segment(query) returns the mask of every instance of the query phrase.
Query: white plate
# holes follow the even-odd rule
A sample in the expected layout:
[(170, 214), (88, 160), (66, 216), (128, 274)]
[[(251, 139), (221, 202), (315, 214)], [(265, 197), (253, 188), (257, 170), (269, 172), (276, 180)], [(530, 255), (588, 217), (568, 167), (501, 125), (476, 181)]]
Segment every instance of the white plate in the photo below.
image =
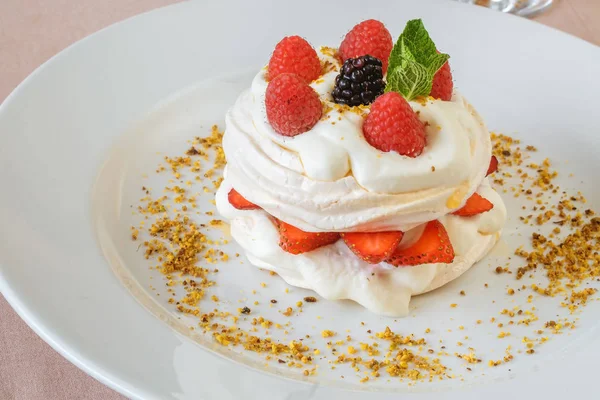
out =
[[(291, 4), (275, 1), (186, 3), (150, 12), (112, 26), (72, 46), (36, 70), (0, 107), (0, 290), (22, 318), (48, 343), (89, 374), (130, 397), (149, 399), (226, 399), (230, 398), (297, 399), (397, 399), (395, 392), (419, 391), (418, 398), (505, 398), (504, 390), (548, 398), (587, 393), (595, 386), (595, 357), (600, 348), (595, 322), (600, 315), (597, 302), (587, 307), (574, 334), (557, 337), (538, 354), (471, 376), (457, 366), (464, 378), (408, 387), (406, 383), (378, 381), (362, 386), (347, 365), (332, 372), (325, 363), (316, 377), (304, 378), (300, 371), (264, 365), (261, 358), (215, 346), (209, 336), (191, 336), (172, 308), (147, 288), (151, 273), (128, 236), (134, 217), (120, 211), (136, 201), (143, 173), (151, 174), (160, 157), (156, 151), (175, 156), (185, 150), (187, 138), (207, 133), (211, 123), (222, 123), (223, 113), (241, 89), (249, 84), (251, 72), (265, 63), (275, 43), (286, 34), (300, 34), (315, 44), (334, 45), (355, 22), (371, 17), (383, 20), (396, 37), (408, 19), (423, 18), (438, 46), (451, 55), (454, 78), (463, 94), (474, 104), (492, 129), (519, 136), (556, 162), (562, 174), (574, 173), (578, 180), (564, 180), (564, 185), (583, 189), (591, 208), (600, 209), (598, 178), (600, 84), (595, 73), (600, 62), (600, 51), (593, 45), (532, 22), (447, 0), (366, 3), (362, 0), (323, 2), (309, 0)], [(414, 299), (414, 318), (395, 321), (371, 315), (353, 304), (319, 302), (295, 319), (294, 335), (310, 332), (322, 346), (319, 331), (326, 327), (366, 337), (359, 320), (376, 330), (388, 324), (403, 333), (420, 332), (429, 325), (450, 343), (463, 333), (446, 334), (444, 330), (495, 312), (483, 297), (501, 298), (507, 281), (497, 280), (488, 265), (507, 256), (500, 251), (442, 290)], [(252, 267), (228, 264), (219, 278), (217, 292), (234, 309), (262, 281), (269, 282), (261, 298), (290, 296), (289, 305), (308, 293), (297, 289), (284, 296), (285, 283)], [(448, 305), (464, 287), (474, 297), (453, 312)], [(504, 236), (509, 247), (518, 244), (515, 220), (511, 220)], [(135, 298), (116, 277), (99, 247), (98, 239), (116, 271), (134, 293)], [(505, 346), (490, 335), (480, 344), (493, 343), (499, 359)], [(480, 288), (486, 279), (494, 279), (495, 287), (484, 294)], [(103, 162), (94, 202), (92, 211), (92, 187)], [(145, 311), (135, 297), (162, 320)]]

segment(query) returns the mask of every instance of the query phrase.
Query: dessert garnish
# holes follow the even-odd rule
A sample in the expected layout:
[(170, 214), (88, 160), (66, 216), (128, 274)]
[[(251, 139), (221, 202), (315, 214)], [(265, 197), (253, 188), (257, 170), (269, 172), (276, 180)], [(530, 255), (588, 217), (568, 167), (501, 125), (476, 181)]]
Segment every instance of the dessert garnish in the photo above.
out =
[(323, 246), (331, 244), (337, 241), (340, 237), (339, 233), (306, 232), (282, 221), (276, 220), (276, 222), (280, 238), (279, 246), (285, 251), (292, 254), (299, 254), (311, 251)]
[(344, 63), (348, 59), (366, 55), (370, 55), (382, 61), (383, 73), (386, 73), (388, 65), (388, 59), (392, 50), (393, 44), (391, 35), (382, 22), (373, 19), (369, 19), (362, 22), (353, 27), (350, 32), (347, 33), (339, 47), (339, 55)]
[(293, 73), (299, 76), (308, 82), (315, 80), (321, 75), (321, 64), (317, 54), (313, 47), (304, 39), (298, 36), (289, 36), (281, 40), (276, 46), (269, 62), (268, 67), (268, 79), (272, 80), (282, 73)]
[(498, 169), (498, 160), (496, 156), (494, 155), (492, 155), (488, 169), (486, 175), (487, 176), (497, 171)]
[(443, 225), (439, 221), (435, 220), (427, 223), (423, 232), (418, 240), (413, 244), (406, 248), (398, 247), (386, 261), (388, 263), (397, 267), (402, 266), (413, 266), (421, 264), (434, 263), (451, 263), (455, 256), (454, 251), (447, 233)]
[(430, 95), (435, 98), (446, 100), (451, 100), (453, 87), (452, 76), (448, 62), (449, 55), (439, 52), (420, 19), (416, 19), (408, 22), (403, 32), (399, 37), (389, 56), (389, 69), (387, 75), (387, 83), (385, 91), (394, 91), (403, 95), (406, 100), (412, 100), (416, 98)]
[(235, 208), (241, 210), (247, 210), (260, 209), (260, 207), (252, 203), (247, 200), (234, 189), (231, 189), (228, 194), (228, 200), (231, 205)]
[(382, 61), (370, 55), (365, 55), (354, 58), (349, 58), (345, 60), (340, 73), (336, 78), (332, 96), (335, 102), (341, 104), (345, 104), (350, 106), (367, 105), (371, 103), (380, 95), (384, 92), (385, 83), (383, 79)]
[(360, 258), (370, 264), (377, 264), (387, 259), (395, 250), (403, 237), (404, 233), (400, 231), (387, 231), (385, 232), (353, 232), (343, 233), (342, 237), (347, 246)]
[(267, 117), (274, 130), (280, 134), (286, 136), (295, 136), (311, 129), (321, 117), (322, 113), (322, 106), (318, 95), (302, 78), (295, 74), (289, 73), (283, 73), (278, 75), (273, 79), (269, 83), (266, 91), (265, 102)]
[(452, 214), (465, 217), (472, 216), (486, 212), (490, 210), (494, 207), (493, 203), (483, 197), (477, 193), (475, 193), (468, 198), (464, 206)]
[(378, 98), (373, 104), (370, 112), (365, 119), (362, 129), (366, 141), (372, 146), (384, 152), (394, 151), (402, 155), (413, 157), (419, 156), (422, 152), (426, 144), (425, 127), (411, 107), (409, 103), (399, 94), (395, 92), (388, 92)]

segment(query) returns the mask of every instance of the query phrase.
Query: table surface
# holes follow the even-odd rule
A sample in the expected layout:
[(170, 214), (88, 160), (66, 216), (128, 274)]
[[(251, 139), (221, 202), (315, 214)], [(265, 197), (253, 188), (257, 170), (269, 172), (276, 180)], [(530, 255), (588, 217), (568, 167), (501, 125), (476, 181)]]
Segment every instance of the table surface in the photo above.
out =
[[(39, 65), (72, 43), (110, 24), (148, 10), (177, 2), (177, 0), (122, 0), (118, 1), (82, 0), (75, 2), (71, 0), (1, 0), (0, 6), (0, 103), (28, 75)], [(53, 350), (25, 325), (0, 294), (0, 399), (44, 400), (77, 398), (94, 399), (123, 399), (120, 395), (85, 374)], [(600, 0), (555, 0), (555, 7), (535, 19), (540, 22), (600, 45), (600, 24), (593, 21), (600, 21)]]

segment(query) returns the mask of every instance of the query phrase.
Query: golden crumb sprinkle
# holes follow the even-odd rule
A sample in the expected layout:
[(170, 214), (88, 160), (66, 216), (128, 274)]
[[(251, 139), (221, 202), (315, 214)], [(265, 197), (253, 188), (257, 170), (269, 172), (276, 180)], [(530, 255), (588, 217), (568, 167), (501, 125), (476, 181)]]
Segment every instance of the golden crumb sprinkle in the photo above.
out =
[(292, 315), (293, 311), (294, 310), (290, 307), (287, 307), (285, 311), (284, 310), (283, 315), (288, 316), (288, 317)]
[[(297, 318), (272, 321), (261, 316), (258, 300), (245, 298), (237, 300), (240, 308), (230, 312), (217, 309), (223, 305), (213, 292), (220, 267), (223, 271), (229, 265), (213, 265), (233, 260), (225, 251), (229, 239), (214, 234), (229, 233), (228, 225), (221, 219), (208, 219), (218, 215), (215, 209), (203, 210), (201, 204), (215, 204), (214, 194), (223, 181), (222, 171), (227, 159), (222, 147), (223, 132), (213, 125), (208, 136), (192, 138), (182, 156), (163, 156), (155, 172), (168, 175), (169, 184), (155, 191), (143, 186), (140, 201), (132, 206), (132, 213), (144, 219), (127, 232), (144, 257), (152, 263), (149, 267), (165, 276), (161, 286), (166, 292), (167, 301), (175, 310), (196, 321), (189, 329), (211, 335), (217, 344), (260, 354), (267, 361), (294, 369), (305, 376), (315, 375), (317, 368), (311, 363), (328, 348), (327, 354), (318, 359), (330, 364), (329, 368), (351, 368), (365, 383), (385, 375), (413, 384), (418, 381), (434, 381), (458, 377), (444, 366), (441, 358), (453, 355), (465, 361), (467, 371), (473, 371), (471, 364), (483, 363), (467, 341), (482, 330), (482, 319), (467, 327), (459, 324), (458, 331), (469, 329), (474, 335), (464, 336), (465, 342), (439, 341), (439, 348), (409, 331), (398, 333), (387, 327), (381, 331), (361, 325), (369, 336), (368, 342), (353, 341), (349, 335), (344, 339), (329, 339), (320, 343), (321, 349), (306, 346), (319, 329), (315, 327), (297, 340), (290, 340), (295, 330), (292, 323)], [(490, 272), (512, 298), (506, 298), (499, 317), (489, 319), (498, 329), (497, 337), (501, 339), (526, 329), (531, 330), (514, 352), (532, 354), (553, 336), (569, 334), (579, 323), (573, 315), (582, 307), (596, 299), (597, 289), (587, 284), (600, 279), (600, 220), (594, 211), (585, 206), (586, 200), (581, 193), (568, 193), (557, 185), (558, 173), (549, 159), (534, 160), (536, 149), (506, 135), (491, 133), (494, 155), (499, 159), (499, 168), (488, 180), (523, 203), (514, 220), (536, 232), (523, 235), (523, 246), (516, 249), (510, 263), (490, 267)], [(365, 118), (369, 107), (350, 107), (323, 101), (323, 118), (333, 123), (357, 115)], [(541, 321), (534, 302), (543, 297), (557, 297), (557, 307), (565, 316), (556, 315), (553, 320)], [(290, 317), (295, 313), (292, 307), (281, 309), (277, 300), (266, 297), (263, 307), (277, 309), (280, 315)], [(509, 345), (498, 360), (486, 359), (484, 364), (495, 367), (513, 360), (513, 351)], [(318, 302), (316, 297), (308, 296), (294, 302), (299, 319), (304, 316), (303, 304)], [(339, 70), (339, 60), (322, 61), (323, 71)], [(336, 57), (337, 49), (321, 48), (323, 55)], [(326, 338), (337, 336), (333, 330), (321, 330), (321, 337)], [(289, 338), (282, 342), (270, 336), (277, 332)], [(431, 98), (419, 98), (422, 105), (428, 105)], [(206, 219), (204, 224), (198, 221), (198, 215)], [(465, 290), (459, 290), (459, 296), (466, 296)], [(458, 303), (451, 303), (450, 308), (458, 308)], [(240, 257), (235, 264), (245, 264)], [(506, 284), (509, 277), (516, 283)]]
[(466, 361), (468, 362), (466, 363), (472, 364), (481, 363), (482, 361), (481, 359), (476, 356), (474, 352), (471, 351), (470, 353), (466, 354), (458, 354), (457, 352), (456, 356)]
[(330, 57), (336, 59), (338, 58), (338, 49), (336, 48), (324, 46), (321, 46), (319, 50), (322, 54)]

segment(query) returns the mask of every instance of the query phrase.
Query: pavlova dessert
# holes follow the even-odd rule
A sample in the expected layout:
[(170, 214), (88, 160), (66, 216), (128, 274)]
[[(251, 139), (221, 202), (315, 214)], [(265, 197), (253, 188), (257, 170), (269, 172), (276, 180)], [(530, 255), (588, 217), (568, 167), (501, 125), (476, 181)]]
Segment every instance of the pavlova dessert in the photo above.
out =
[(506, 219), (506, 208), (486, 177), (497, 169), (488, 130), (478, 112), (454, 89), (448, 54), (439, 53), (420, 20), (410, 20), (395, 44), (385, 26), (377, 20), (367, 20), (356, 25), (344, 38), (338, 49), (323, 47), (316, 51), (307, 41), (297, 36), (286, 37), (277, 44), (267, 67), (260, 70), (248, 90), (242, 93), (227, 114), (223, 146), (227, 160), (224, 178), (216, 197), (218, 211), (231, 223), (231, 233), (253, 265), (276, 272), (291, 285), (313, 290), (326, 299), (351, 299), (374, 312), (390, 316), (406, 316), (411, 296), (431, 291), (460, 276), (488, 253), (497, 241)]

